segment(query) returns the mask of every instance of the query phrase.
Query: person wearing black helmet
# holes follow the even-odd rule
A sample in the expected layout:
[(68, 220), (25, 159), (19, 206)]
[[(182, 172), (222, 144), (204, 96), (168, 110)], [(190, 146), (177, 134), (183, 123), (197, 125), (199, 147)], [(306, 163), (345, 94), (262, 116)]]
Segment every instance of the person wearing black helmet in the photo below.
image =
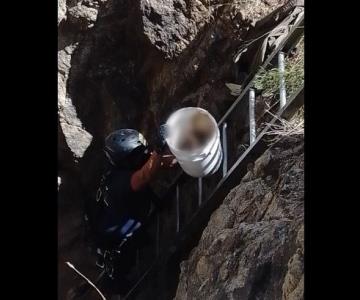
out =
[[(98, 250), (100, 260), (99, 265), (105, 268), (107, 274), (112, 280), (125, 274), (117, 274), (113, 265), (105, 266), (104, 254), (117, 251), (129, 256), (133, 255), (134, 248), (131, 244), (140, 232), (157, 203), (157, 198), (149, 186), (151, 181), (162, 168), (169, 168), (176, 164), (175, 156), (162, 154), (151, 150), (142, 134), (133, 129), (121, 129), (111, 133), (106, 137), (104, 151), (107, 158), (107, 167), (96, 194), (96, 198), (87, 209), (86, 217), (91, 229), (94, 241)], [(116, 262), (120, 266), (121, 273), (128, 269), (130, 265), (124, 266), (124, 262)], [(127, 247), (120, 247), (125, 243)], [(129, 264), (131, 259), (126, 259)]]

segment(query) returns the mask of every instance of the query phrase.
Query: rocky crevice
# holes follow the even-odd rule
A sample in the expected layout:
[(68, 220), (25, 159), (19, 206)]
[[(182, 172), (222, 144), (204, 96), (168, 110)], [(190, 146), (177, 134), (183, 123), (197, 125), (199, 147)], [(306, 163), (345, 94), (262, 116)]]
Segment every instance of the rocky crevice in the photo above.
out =
[[(96, 274), (83, 241), (82, 222), (82, 210), (85, 199), (94, 195), (102, 169), (103, 156), (101, 151), (104, 137), (113, 130), (122, 127), (130, 127), (140, 130), (151, 143), (155, 130), (173, 110), (185, 106), (199, 106), (209, 110), (218, 119), (234, 101), (225, 85), (226, 82), (242, 82), (249, 70), (248, 64), (254, 56), (244, 56), (240, 64), (234, 64), (233, 58), (241, 44), (256, 33), (264, 17), (284, 4), (284, 0), (271, 0), (233, 1), (237, 5), (223, 5), (226, 1), (172, 0), (118, 0), (58, 0), (58, 105), (59, 109), (58, 142), (59, 177), (61, 181), (58, 198), (59, 216), (59, 299), (65, 299), (67, 289), (77, 282), (74, 275), (63, 266), (65, 259), (77, 264), (92, 277)], [(174, 176), (163, 176), (158, 185), (164, 190), (169, 184), (167, 179)], [(228, 211), (234, 211), (228, 223), (235, 222), (236, 209), (229, 206)], [(271, 26), (282, 20), (281, 14), (278, 19), (271, 19), (266, 25)], [(248, 209), (246, 219), (255, 213)]]

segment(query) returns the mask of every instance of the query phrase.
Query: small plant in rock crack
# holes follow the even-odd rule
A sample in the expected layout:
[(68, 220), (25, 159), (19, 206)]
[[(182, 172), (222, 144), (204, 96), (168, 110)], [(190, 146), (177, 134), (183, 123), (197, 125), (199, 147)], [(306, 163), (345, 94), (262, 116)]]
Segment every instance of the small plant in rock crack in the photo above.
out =
[[(302, 39), (297, 48), (297, 52), (294, 56), (285, 58), (285, 71), (284, 75), (285, 79), (285, 84), (288, 98), (304, 83), (304, 44)], [(264, 97), (271, 97), (278, 96), (279, 92), (279, 73), (278, 68), (273, 68), (268, 70), (261, 68), (259, 72), (255, 77), (254, 82), (254, 86), (256, 89), (261, 90)]]
[(279, 77), (278, 70), (279, 69), (275, 68), (269, 70), (265, 70), (262, 66), (260, 70), (260, 71), (256, 76), (254, 82), (254, 86), (257, 90), (261, 90), (264, 97), (269, 97), (274, 96), (278, 93), (279, 85)]

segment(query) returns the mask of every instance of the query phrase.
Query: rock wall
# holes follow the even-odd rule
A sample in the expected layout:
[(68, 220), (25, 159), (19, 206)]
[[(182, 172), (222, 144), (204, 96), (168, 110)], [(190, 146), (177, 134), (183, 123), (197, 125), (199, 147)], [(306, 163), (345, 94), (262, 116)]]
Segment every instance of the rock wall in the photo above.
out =
[(304, 285), (304, 152), (303, 139), (295, 141), (284, 140), (268, 150), (257, 160), (252, 168), (242, 180), (240, 184), (229, 193), (224, 202), (212, 215), (197, 247), (192, 250), (188, 260), (181, 263), (181, 275), (175, 299), (246, 299), (250, 300), (261, 299), (269, 299), (298, 300), (303, 299)]

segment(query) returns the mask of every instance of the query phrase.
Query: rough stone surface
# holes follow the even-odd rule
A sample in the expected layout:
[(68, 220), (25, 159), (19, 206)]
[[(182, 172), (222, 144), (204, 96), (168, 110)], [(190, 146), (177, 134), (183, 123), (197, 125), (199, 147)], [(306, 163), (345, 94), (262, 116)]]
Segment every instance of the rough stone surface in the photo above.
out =
[(67, 10), (66, 4), (66, 0), (59, 0), (58, 3), (58, 25), (59, 25), (61, 21), (66, 19), (66, 8)]
[(304, 283), (304, 216), (303, 212), (304, 202), (304, 171), (303, 142), (300, 138), (295, 144), (284, 141), (266, 152), (255, 162), (254, 167), (243, 179), (240, 184), (229, 193), (224, 202), (213, 214), (204, 232), (198, 245), (192, 252), (188, 260), (182, 262), (180, 280), (175, 299), (287, 299), (303, 299)]
[[(79, 277), (64, 264), (68, 260), (93, 280), (98, 272), (94, 268), (93, 260), (83, 243), (83, 205), (84, 193), (79, 171), (78, 160), (82, 158), (93, 140), (92, 136), (85, 128), (78, 114), (80, 107), (76, 107), (68, 90), (68, 84), (69, 74), (72, 67), (72, 56), (81, 42), (84, 34), (96, 20), (95, 8), (91, 9), (85, 7), (86, 1), (71, 1), (59, 0), (58, 5), (58, 108), (59, 117), (58, 128), (58, 159), (59, 163), (58, 190), (58, 249), (59, 253), (58, 262), (58, 299), (67, 299), (67, 295), (70, 288), (79, 282)], [(89, 299), (96, 299), (96, 295), (89, 294)], [(87, 1), (89, 3), (97, 3), (97, 1)]]
[[(68, 93), (67, 87), (67, 83), (71, 66), (71, 58), (78, 44), (77, 40), (72, 43), (58, 50), (58, 105), (60, 126), (65, 137), (66, 142), (74, 157), (81, 158), (90, 144), (92, 139), (92, 135), (84, 129), (81, 120), (78, 118), (75, 106), (73, 105), (72, 100)], [(80, 20), (78, 26), (74, 27), (73, 31), (81, 31), (83, 22), (89, 26), (95, 22), (97, 14), (96, 9), (86, 7), (81, 5), (80, 2), (75, 6), (68, 8), (65, 6), (64, 1), (58, 1), (58, 26), (63, 21), (67, 21), (68, 24), (74, 23), (74, 20)], [(59, 34), (59, 43), (61, 48), (61, 41), (63, 37)], [(61, 26), (65, 26), (64, 22)]]
[(173, 58), (182, 52), (196, 36), (198, 32), (205, 24), (205, 20), (209, 18), (209, 12), (202, 2), (197, 0), (192, 0), (188, 1), (180, 0), (169, 1), (163, 0), (155, 0), (151, 1), (143, 0), (139, 2), (143, 16), (142, 18), (144, 29), (144, 33), (151, 43), (159, 50), (165, 53), (166, 58)]
[(76, 6), (72, 7), (68, 10), (68, 17), (70, 22), (79, 25), (80, 28), (91, 28), (96, 20), (98, 11), (97, 9), (86, 6), (79, 3)]

